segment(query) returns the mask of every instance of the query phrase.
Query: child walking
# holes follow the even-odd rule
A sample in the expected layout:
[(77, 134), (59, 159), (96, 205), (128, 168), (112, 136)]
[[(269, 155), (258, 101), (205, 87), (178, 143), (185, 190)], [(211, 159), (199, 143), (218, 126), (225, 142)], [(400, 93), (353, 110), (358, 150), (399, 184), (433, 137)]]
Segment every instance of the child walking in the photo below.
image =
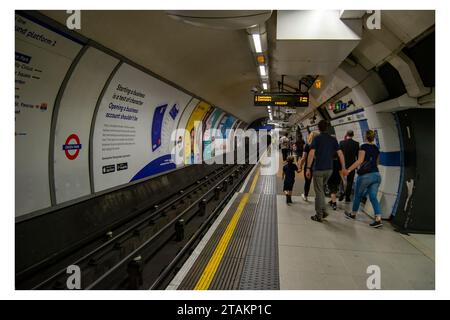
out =
[(282, 178), (284, 182), (283, 190), (286, 196), (286, 202), (288, 205), (292, 203), (292, 197), (291, 199), (292, 194), (293, 186), (295, 182), (295, 172), (299, 173), (300, 172), (296, 164), (292, 163), (294, 162), (294, 157), (292, 156), (288, 156), (287, 159), (287, 163), (284, 165), (283, 170)]

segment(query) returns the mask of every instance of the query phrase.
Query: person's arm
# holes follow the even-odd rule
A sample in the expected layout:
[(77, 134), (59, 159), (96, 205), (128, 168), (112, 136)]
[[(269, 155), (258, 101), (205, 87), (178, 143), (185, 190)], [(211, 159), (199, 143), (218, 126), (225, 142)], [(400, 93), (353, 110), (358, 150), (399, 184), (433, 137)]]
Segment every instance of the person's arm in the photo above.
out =
[(315, 153), (315, 149), (311, 149), (309, 152), (307, 162), (306, 173), (306, 177), (309, 179), (311, 179), (311, 169), (312, 163), (314, 159)]
[(342, 150), (339, 149), (337, 152), (339, 160), (340, 160), (342, 174), (345, 176), (348, 175), (348, 172), (345, 166), (345, 160), (344, 155), (342, 151)]
[(307, 162), (307, 170), (310, 170), (312, 165), (312, 163), (314, 159), (315, 153), (315, 149), (311, 149), (308, 155)]
[(361, 165), (364, 161), (365, 156), (365, 152), (364, 150), (360, 150), (358, 154), (358, 159), (347, 169), (349, 173), (351, 172)]
[(306, 160), (306, 152), (303, 152), (302, 157), (299, 161), (299, 170), (301, 171), (304, 164)]

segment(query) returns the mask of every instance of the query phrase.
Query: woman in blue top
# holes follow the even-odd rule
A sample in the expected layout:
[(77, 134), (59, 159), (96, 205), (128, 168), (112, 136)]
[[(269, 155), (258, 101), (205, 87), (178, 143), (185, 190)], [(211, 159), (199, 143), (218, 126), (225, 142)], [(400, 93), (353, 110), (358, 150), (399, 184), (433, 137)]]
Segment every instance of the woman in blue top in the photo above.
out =
[(362, 144), (359, 151), (358, 158), (348, 169), (348, 173), (359, 167), (357, 172), (358, 174), (355, 187), (355, 194), (353, 202), (352, 213), (344, 212), (347, 218), (355, 219), (357, 212), (358, 212), (361, 200), (364, 194), (368, 194), (370, 200), (374, 209), (375, 219), (370, 225), (372, 227), (377, 228), (382, 226), (381, 215), (381, 208), (377, 199), (377, 195), (381, 180), (377, 164), (380, 152), (378, 148), (374, 143), (375, 133), (373, 130), (368, 130), (365, 134), (366, 143)]

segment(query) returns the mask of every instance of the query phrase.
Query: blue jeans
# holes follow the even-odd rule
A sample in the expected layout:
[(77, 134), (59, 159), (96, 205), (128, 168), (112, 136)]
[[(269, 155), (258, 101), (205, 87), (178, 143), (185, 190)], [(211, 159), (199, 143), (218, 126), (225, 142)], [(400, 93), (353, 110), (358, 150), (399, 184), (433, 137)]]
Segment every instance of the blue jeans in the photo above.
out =
[(355, 188), (355, 198), (354, 196), (352, 211), (357, 212), (359, 208), (362, 197), (367, 194), (372, 204), (374, 210), (374, 214), (377, 216), (381, 215), (381, 208), (379, 203), (377, 199), (377, 194), (381, 181), (381, 177), (379, 172), (368, 173), (357, 177)]

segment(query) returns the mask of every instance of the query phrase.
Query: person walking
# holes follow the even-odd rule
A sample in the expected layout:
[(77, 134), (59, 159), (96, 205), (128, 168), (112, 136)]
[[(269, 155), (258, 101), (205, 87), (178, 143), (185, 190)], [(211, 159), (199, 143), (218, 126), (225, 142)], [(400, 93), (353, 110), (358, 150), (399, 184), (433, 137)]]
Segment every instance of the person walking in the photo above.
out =
[(365, 134), (365, 143), (361, 145), (358, 155), (358, 159), (348, 168), (348, 172), (351, 172), (357, 168), (359, 168), (357, 172), (358, 176), (356, 180), (355, 189), (355, 194), (352, 208), (352, 212), (345, 212), (345, 216), (350, 219), (355, 219), (362, 199), (363, 195), (367, 194), (372, 204), (375, 217), (374, 221), (370, 225), (371, 227), (378, 228), (382, 226), (381, 213), (381, 208), (377, 198), (378, 191), (381, 181), (381, 176), (378, 169), (378, 163), (380, 151), (374, 143), (375, 133), (373, 130), (368, 130)]
[[(311, 144), (314, 139), (318, 134), (317, 132), (313, 131), (314, 132), (310, 132), (307, 138), (307, 143), (304, 147), (302, 155), (302, 157), (298, 166), (300, 170), (304, 169), (304, 177), (305, 181), (304, 186), (304, 192), (301, 196), (304, 201), (308, 201), (308, 197), (312, 180), (312, 177), (310, 178), (307, 177), (306, 174), (307, 161), (309, 153), (311, 149)], [(313, 164), (311, 166), (312, 168), (314, 164), (313, 160)]]
[[(315, 194), (315, 208), (316, 214), (310, 218), (314, 221), (322, 222), (323, 218), (327, 217), (325, 198), (325, 186), (332, 173), (333, 165), (333, 156), (337, 153), (342, 168), (343, 176), (347, 175), (344, 156), (338, 145), (336, 138), (327, 133), (328, 125), (327, 121), (321, 120), (318, 124), (320, 134), (312, 140), (311, 149), (308, 156), (306, 171), (307, 178), (313, 177), (313, 182)], [(314, 174), (311, 173), (313, 160), (315, 160), (313, 170)]]
[(333, 159), (333, 166), (332, 173), (330, 177), (327, 182), (328, 190), (329, 190), (331, 199), (329, 203), (333, 210), (337, 210), (337, 204), (336, 197), (339, 187), (339, 186), (342, 181), (341, 171), (341, 167), (337, 153), (336, 153)]
[[(353, 140), (354, 134), (353, 130), (348, 130), (345, 139), (339, 143), (339, 147), (342, 151), (344, 155), (346, 167), (350, 167), (358, 158), (359, 144), (357, 141)], [(351, 202), (351, 196), (355, 173), (354, 171), (351, 171), (346, 178), (346, 185), (344, 190), (339, 197), (339, 201), (343, 201), (345, 196), (345, 202)]]
[(290, 138), (289, 140), (288, 135), (287, 133), (282, 137), (280, 138), (280, 142), (281, 146), (282, 156), (283, 162), (285, 162), (289, 153), (290, 147)]
[(287, 159), (287, 163), (284, 165), (283, 169), (282, 178), (284, 183), (283, 184), (283, 190), (286, 196), (286, 202), (288, 205), (292, 203), (292, 192), (295, 181), (295, 173), (299, 171), (297, 165), (293, 163), (294, 161), (294, 157), (292, 156), (288, 156)]
[(304, 141), (302, 136), (300, 135), (299, 134), (295, 143), (295, 155), (297, 164), (301, 158), (303, 154), (304, 144), (305, 146), (305, 141)]

